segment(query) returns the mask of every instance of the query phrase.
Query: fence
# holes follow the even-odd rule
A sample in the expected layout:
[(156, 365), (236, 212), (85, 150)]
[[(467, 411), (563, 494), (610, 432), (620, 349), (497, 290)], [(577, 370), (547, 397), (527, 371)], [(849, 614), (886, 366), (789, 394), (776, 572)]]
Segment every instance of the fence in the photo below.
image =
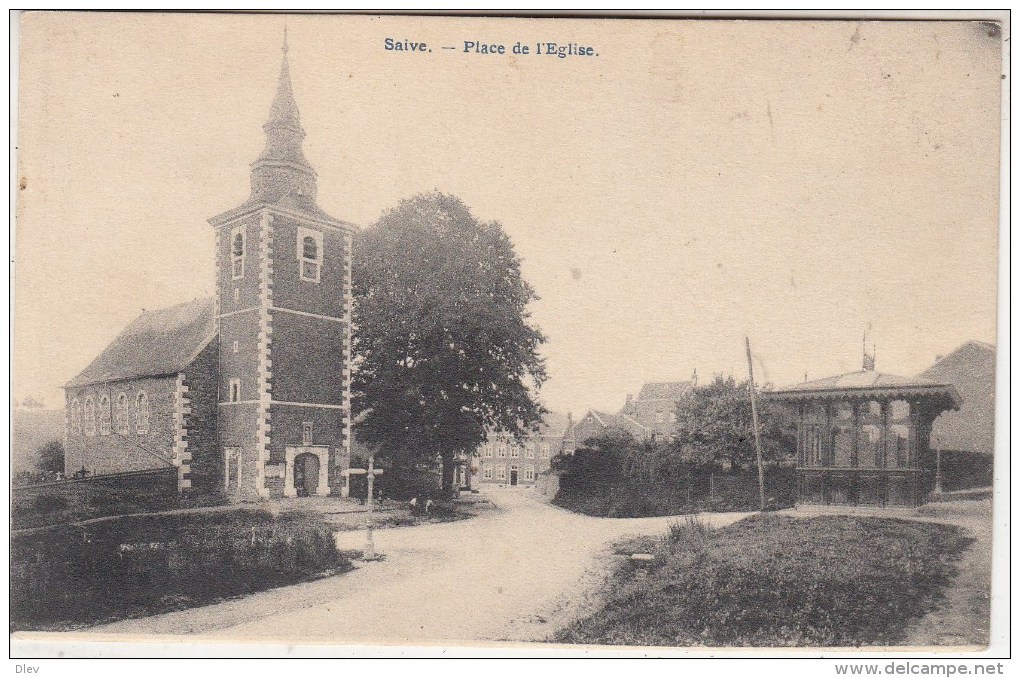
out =
[(177, 468), (165, 468), (58, 481), (12, 487), (12, 526), (17, 529), (62, 523), (103, 516), (177, 508), (181, 501), (177, 491)]

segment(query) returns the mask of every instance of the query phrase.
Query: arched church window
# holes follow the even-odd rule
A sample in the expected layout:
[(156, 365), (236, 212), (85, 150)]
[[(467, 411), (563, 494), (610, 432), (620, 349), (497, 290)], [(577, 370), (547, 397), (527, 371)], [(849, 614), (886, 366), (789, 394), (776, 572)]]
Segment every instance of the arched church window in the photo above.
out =
[(117, 395), (114, 417), (114, 430), (119, 434), (125, 435), (129, 433), (129, 408), (127, 395), (123, 392)]
[(109, 435), (111, 432), (111, 417), (110, 400), (107, 395), (103, 395), (100, 400), (99, 405), (99, 429), (101, 435)]
[(79, 400), (77, 398), (73, 400), (71, 407), (71, 432), (74, 434), (82, 434), (81, 407)]
[(322, 233), (311, 229), (299, 228), (297, 236), (297, 254), (300, 279), (304, 281), (319, 282), (322, 262)]
[(232, 279), (238, 279), (243, 278), (244, 274), (245, 246), (246, 231), (244, 225), (234, 226), (231, 232), (231, 257)]
[(306, 236), (303, 240), (303, 258), (313, 260), (317, 260), (318, 251), (317, 244), (314, 238), (310, 236)]
[(84, 430), (86, 435), (90, 436), (94, 436), (96, 432), (95, 409), (95, 403), (92, 396), (88, 396), (85, 401), (84, 410)]
[(148, 398), (146, 392), (140, 391), (136, 398), (136, 432), (141, 435), (147, 434), (149, 427), (149, 419), (150, 415)]

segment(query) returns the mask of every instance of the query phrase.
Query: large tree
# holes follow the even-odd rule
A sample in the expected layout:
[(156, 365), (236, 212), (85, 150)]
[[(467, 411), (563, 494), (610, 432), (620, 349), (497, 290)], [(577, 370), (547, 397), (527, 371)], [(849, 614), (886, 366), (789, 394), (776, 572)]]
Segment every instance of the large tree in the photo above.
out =
[[(691, 394), (677, 404), (676, 448), (683, 460), (695, 466), (711, 466), (727, 460), (734, 469), (754, 465), (756, 456), (749, 389), (747, 381), (738, 383), (734, 378), (717, 375), (711, 383), (694, 388)], [(757, 402), (764, 461), (777, 461), (791, 457), (793, 450), (793, 441), (789, 433), (788, 415), (780, 406), (759, 396)]]
[(455, 456), (475, 449), (491, 430), (522, 436), (539, 422), (544, 412), (535, 395), (547, 375), (537, 349), (546, 338), (532, 325), (527, 304), (538, 297), (521, 275), (520, 261), (499, 222), (480, 223), (458, 197), (434, 192), (406, 199), (357, 236), (354, 249), (354, 403), (359, 441), (374, 447), (398, 465), (442, 459), (443, 491), (451, 490)]

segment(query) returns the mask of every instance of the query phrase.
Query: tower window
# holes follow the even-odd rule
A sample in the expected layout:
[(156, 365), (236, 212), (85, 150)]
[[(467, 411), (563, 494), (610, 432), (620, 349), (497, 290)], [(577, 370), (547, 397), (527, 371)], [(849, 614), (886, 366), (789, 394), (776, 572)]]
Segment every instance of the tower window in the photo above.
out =
[(229, 383), (229, 398), (230, 402), (239, 402), (241, 398), (240, 397), (240, 379), (231, 379)]
[(313, 422), (303, 422), (302, 427), (302, 444), (305, 446), (309, 446), (313, 444)]
[(322, 260), (322, 233), (311, 229), (299, 228), (297, 236), (297, 255), (300, 271), (300, 279), (306, 281), (319, 282)]
[(232, 343), (232, 352), (234, 353), (238, 353), (239, 349), (239, 342), (235, 339)]
[(149, 427), (149, 417), (150, 419), (149, 404), (147, 395), (144, 391), (140, 391), (136, 398), (136, 432), (141, 435), (147, 434)]
[(244, 277), (244, 269), (246, 230), (244, 225), (234, 226), (231, 232), (231, 251), (232, 273), (232, 279), (239, 279)]

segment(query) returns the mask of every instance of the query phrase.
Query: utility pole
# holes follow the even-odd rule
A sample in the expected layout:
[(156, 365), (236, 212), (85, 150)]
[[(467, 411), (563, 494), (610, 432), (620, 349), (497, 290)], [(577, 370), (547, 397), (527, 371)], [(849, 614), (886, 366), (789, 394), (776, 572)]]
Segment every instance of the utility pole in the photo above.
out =
[(943, 476), (941, 466), (941, 449), (940, 442), (937, 436), (932, 436), (935, 443), (936, 461), (936, 465), (935, 484), (933, 494), (936, 499), (942, 498), (943, 490)]
[(749, 337), (745, 337), (745, 343), (749, 374), (749, 391), (751, 404), (752, 420), (756, 451), (759, 484), (760, 506), (760, 510), (764, 513), (765, 507), (764, 472), (758, 418), (754, 377)]

